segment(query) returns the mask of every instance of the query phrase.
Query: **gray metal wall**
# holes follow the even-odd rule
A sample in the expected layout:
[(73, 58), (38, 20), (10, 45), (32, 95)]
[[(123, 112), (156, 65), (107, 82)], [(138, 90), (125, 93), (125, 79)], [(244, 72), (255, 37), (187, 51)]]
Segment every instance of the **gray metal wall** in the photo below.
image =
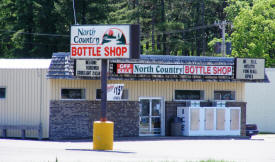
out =
[[(42, 69), (0, 69), (0, 87), (6, 87), (6, 99), (0, 99), (0, 125), (27, 125), (25, 126), (34, 125), (38, 125), (42, 122), (43, 134), (43, 138), (48, 138), (49, 126), (49, 105), (50, 91), (49, 82), (46, 78), (47, 70), (46, 68)], [(19, 130), (7, 130), (7, 137), (21, 137), (21, 131)], [(39, 132), (31, 130), (26, 132), (26, 137), (37, 137)], [(2, 136), (4, 132), (0, 131), (0, 136)]]

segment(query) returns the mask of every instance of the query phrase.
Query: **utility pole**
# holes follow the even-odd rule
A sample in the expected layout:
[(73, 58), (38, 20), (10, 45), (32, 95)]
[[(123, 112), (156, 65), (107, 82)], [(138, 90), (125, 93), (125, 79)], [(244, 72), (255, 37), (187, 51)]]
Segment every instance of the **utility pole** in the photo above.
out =
[(214, 25), (215, 23), (216, 26), (220, 26), (219, 27), (222, 31), (222, 42), (221, 51), (223, 55), (224, 58), (226, 55), (226, 51), (225, 36), (225, 29), (228, 24), (233, 24), (230, 22), (228, 22), (225, 20), (221, 22), (219, 21), (215, 21)]
[[(206, 45), (206, 41), (205, 38), (206, 40), (205, 27), (204, 29), (203, 27), (202, 32), (203, 38), (202, 36), (203, 40), (202, 39), (203, 43), (202, 41), (203, 50), (203, 56), (205, 56)], [(205, 26), (205, 4), (204, 0), (202, 0), (202, 25)]]

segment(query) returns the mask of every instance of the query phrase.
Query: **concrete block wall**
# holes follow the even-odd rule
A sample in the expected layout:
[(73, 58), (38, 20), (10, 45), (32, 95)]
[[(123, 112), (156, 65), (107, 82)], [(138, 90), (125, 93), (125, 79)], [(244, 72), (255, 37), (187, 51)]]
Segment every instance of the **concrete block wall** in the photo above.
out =
[[(93, 132), (93, 122), (100, 119), (100, 101), (83, 101), (61, 100), (58, 101), (51, 101), (50, 105), (49, 138), (55, 140), (61, 139), (88, 138), (92, 138)], [(127, 136), (139, 136), (139, 106), (138, 102), (132, 101), (116, 101), (112, 102), (107, 102), (107, 119), (114, 122), (114, 137)]]

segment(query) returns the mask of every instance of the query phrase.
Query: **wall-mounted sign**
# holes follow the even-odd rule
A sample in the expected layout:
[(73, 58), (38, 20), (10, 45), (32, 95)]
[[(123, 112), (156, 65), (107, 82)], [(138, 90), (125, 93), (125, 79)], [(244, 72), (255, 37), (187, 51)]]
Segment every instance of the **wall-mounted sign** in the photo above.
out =
[(167, 65), (149, 64), (117, 64), (117, 73), (120, 74), (183, 74), (183, 65)]
[(249, 80), (264, 79), (264, 75), (265, 59), (261, 59), (245, 58), (237, 58), (236, 61), (236, 79), (247, 79)]
[(76, 60), (76, 76), (83, 76), (96, 77), (100, 77), (101, 67), (101, 60), (90, 59), (88, 60)]
[(232, 66), (207, 66), (187, 65), (169, 65), (149, 64), (117, 64), (117, 74), (173, 74), (180, 75), (178, 74), (193, 75), (232, 75)]
[(117, 64), (117, 74), (133, 74), (133, 64)]
[(108, 84), (107, 87), (107, 100), (110, 101), (114, 101), (121, 100), (122, 95), (123, 91), (124, 84)]
[(232, 75), (232, 66), (206, 66), (190, 65), (184, 65), (184, 74), (189, 75), (230, 75), (228, 76)]
[(75, 26), (71, 26), (71, 58), (78, 59), (90, 58), (97, 59), (120, 58), (130, 58), (130, 53), (131, 55), (133, 49), (138, 50), (133, 53), (139, 52), (139, 48), (135, 49), (135, 47), (140, 43), (137, 42), (131, 42), (135, 37), (139, 37), (139, 32), (136, 33), (136, 36), (132, 36), (130, 32), (136, 32), (136, 28), (140, 29), (136, 26), (130, 25), (91, 25), (82, 26), (79, 25)]

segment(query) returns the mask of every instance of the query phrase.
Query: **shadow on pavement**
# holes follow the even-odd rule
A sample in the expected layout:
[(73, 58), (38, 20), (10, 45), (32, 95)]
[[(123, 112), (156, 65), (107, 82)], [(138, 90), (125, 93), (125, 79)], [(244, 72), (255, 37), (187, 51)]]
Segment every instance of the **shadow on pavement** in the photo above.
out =
[(108, 150), (100, 150), (86, 149), (65, 149), (68, 151), (82, 151), (97, 152), (105, 152), (114, 153), (129, 154), (134, 154), (135, 152), (120, 151)]

